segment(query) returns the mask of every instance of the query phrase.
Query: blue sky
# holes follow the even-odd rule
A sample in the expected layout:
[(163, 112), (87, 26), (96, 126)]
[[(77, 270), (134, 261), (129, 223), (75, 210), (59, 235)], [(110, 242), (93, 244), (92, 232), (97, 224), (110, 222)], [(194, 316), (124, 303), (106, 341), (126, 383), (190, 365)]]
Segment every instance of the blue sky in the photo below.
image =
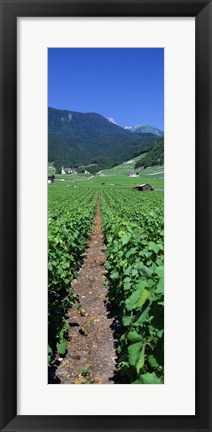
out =
[(160, 48), (83, 48), (49, 48), (48, 53), (48, 105), (55, 108), (83, 112), (95, 112), (107, 117), (111, 117), (121, 126), (131, 126), (141, 124), (145, 124), (164, 129), (164, 50)]

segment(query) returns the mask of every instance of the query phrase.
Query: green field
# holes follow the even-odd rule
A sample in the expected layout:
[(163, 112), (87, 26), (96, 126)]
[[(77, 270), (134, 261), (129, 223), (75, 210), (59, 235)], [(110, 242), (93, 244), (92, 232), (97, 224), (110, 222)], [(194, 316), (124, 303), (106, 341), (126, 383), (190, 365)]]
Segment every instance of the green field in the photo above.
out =
[(154, 188), (164, 188), (164, 179), (162, 171), (163, 167), (155, 168), (140, 170), (142, 174), (137, 177), (129, 177), (126, 175), (118, 175), (114, 172), (112, 175), (104, 174), (106, 175), (78, 174), (65, 175), (57, 174), (55, 176), (55, 185), (61, 185), (65, 186), (70, 185), (79, 187), (83, 187), (90, 188), (90, 187), (113, 186), (127, 188), (132, 188), (136, 185), (144, 183), (148, 183)]
[[(81, 264), (81, 258), (86, 246), (87, 239), (92, 228), (98, 197), (101, 201), (102, 230), (105, 238), (107, 280), (110, 301), (118, 309), (122, 327), (122, 335), (119, 341), (118, 353), (118, 367), (131, 383), (150, 384), (163, 383), (163, 309), (164, 235), (164, 192), (163, 167), (154, 167), (150, 169), (140, 169), (141, 176), (134, 178), (127, 177), (126, 172), (132, 171), (136, 158), (133, 162), (103, 171), (103, 175), (56, 175), (54, 185), (48, 185), (49, 209), (49, 340), (49, 361), (51, 362), (55, 352), (65, 355), (67, 344), (66, 339), (67, 325), (65, 318), (67, 310), (77, 302), (76, 293), (70, 291), (70, 282), (76, 276)], [(159, 191), (138, 192), (135, 188), (135, 184), (148, 183)]]
[[(161, 181), (154, 187), (163, 187), (164, 171), (164, 166), (157, 166), (144, 168), (142, 167), (135, 169), (135, 165), (137, 161), (146, 156), (146, 152), (144, 154), (132, 159), (114, 167), (109, 169), (105, 169), (101, 171), (94, 176), (96, 178), (101, 177), (102, 181), (107, 181), (111, 182), (110, 179), (106, 179), (106, 177), (121, 177), (121, 181), (126, 184), (128, 184), (127, 180), (136, 180), (137, 183), (146, 183), (144, 182), (152, 183), (156, 179)], [(93, 179), (93, 174), (84, 174), (81, 173), (77, 174), (66, 175), (56, 174), (56, 179), (63, 179), (71, 183), (75, 180), (76, 181), (92, 177)], [(48, 170), (49, 174), (55, 173), (54, 165), (51, 163), (49, 163), (49, 168)], [(138, 177), (134, 178), (130, 178), (127, 176), (131, 173), (138, 173)], [(96, 181), (95, 179), (91, 182)]]

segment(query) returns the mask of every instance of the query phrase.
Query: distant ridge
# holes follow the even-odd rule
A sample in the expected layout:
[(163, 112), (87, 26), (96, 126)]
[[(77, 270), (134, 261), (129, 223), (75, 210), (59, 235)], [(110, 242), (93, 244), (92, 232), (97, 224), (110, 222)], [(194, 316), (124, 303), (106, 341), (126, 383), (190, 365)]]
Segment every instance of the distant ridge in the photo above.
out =
[(114, 166), (151, 149), (152, 145), (159, 136), (150, 132), (135, 133), (131, 130), (125, 129), (121, 127), (111, 118), (108, 119), (97, 113), (82, 113), (69, 110), (58, 110), (49, 106), (48, 113), (48, 158), (49, 162), (54, 162), (57, 169), (60, 170), (62, 165), (76, 168), (83, 165), (95, 164), (95, 171), (109, 167)]
[(161, 130), (157, 128), (148, 125), (144, 125), (140, 124), (142, 125), (130, 126), (125, 126), (124, 128), (125, 130), (129, 130), (134, 133), (139, 134), (151, 134), (162, 137), (164, 136), (164, 132)]

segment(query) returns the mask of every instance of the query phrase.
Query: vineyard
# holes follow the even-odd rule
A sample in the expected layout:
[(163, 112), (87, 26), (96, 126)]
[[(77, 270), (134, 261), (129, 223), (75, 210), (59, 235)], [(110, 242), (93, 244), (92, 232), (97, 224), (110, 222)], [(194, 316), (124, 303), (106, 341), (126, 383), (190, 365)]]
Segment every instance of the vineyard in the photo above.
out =
[[(164, 382), (164, 245), (163, 192), (152, 191), (141, 193), (134, 188), (135, 181), (124, 178), (109, 177), (102, 179), (95, 177), (89, 181), (85, 179), (68, 187), (67, 183), (56, 180), (55, 184), (49, 187), (49, 215), (48, 219), (49, 255), (49, 271), (48, 275), (49, 305), (49, 364), (51, 365), (58, 356), (66, 357), (67, 349), (71, 350), (72, 342), (67, 316), (71, 308), (77, 310), (79, 314), (87, 314), (82, 308), (80, 296), (71, 283), (77, 279), (79, 270), (83, 263), (87, 242), (92, 231), (96, 213), (98, 206), (101, 219), (101, 228), (104, 238), (104, 251), (106, 258), (104, 265), (106, 277), (104, 288), (107, 295), (108, 307), (116, 324), (113, 328), (116, 351), (116, 374), (120, 382), (139, 384), (160, 384)], [(153, 181), (157, 187), (157, 178)]]
[(80, 265), (81, 256), (85, 248), (87, 239), (92, 227), (96, 204), (96, 194), (92, 192), (85, 194), (85, 192), (76, 194), (69, 190), (62, 188), (63, 189), (49, 191), (48, 241), (48, 290), (49, 338), (49, 346), (48, 348), (49, 362), (51, 361), (53, 354), (56, 350), (63, 355), (66, 352), (67, 344), (65, 337), (67, 333), (68, 327), (65, 317), (68, 310), (72, 305), (76, 303), (77, 296), (74, 292), (70, 291), (70, 283), (77, 275)]

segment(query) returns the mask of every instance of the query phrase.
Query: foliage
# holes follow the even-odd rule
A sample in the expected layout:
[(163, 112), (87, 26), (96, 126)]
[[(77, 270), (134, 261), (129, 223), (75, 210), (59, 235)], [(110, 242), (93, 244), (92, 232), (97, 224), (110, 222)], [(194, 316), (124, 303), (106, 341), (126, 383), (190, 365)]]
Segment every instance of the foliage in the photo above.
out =
[(88, 364), (84, 364), (81, 368), (81, 374), (84, 376), (88, 375), (90, 366)]
[(118, 308), (123, 327), (118, 349), (119, 356), (118, 360), (120, 373), (128, 377), (129, 383), (163, 383), (163, 356), (164, 318), (163, 314), (164, 290), (163, 223), (163, 204), (161, 195), (153, 192), (147, 192), (138, 194), (134, 193), (108, 190), (104, 194), (104, 201), (102, 202), (103, 228), (106, 240), (107, 261), (106, 266), (110, 289), (109, 298)]
[(164, 141), (165, 140), (161, 139), (154, 144), (152, 148), (143, 158), (136, 162), (135, 167), (135, 168), (142, 167), (142, 166), (145, 168), (149, 166), (163, 165), (164, 163)]
[(63, 194), (53, 187), (49, 191), (49, 206), (48, 229), (48, 291), (49, 339), (49, 346), (48, 353), (50, 362), (55, 351), (63, 355), (65, 354), (67, 346), (66, 337), (68, 325), (65, 319), (67, 311), (77, 301), (77, 296), (71, 287), (71, 281), (77, 274), (80, 264), (80, 258), (85, 248), (87, 238), (91, 230), (93, 221), (96, 204), (96, 197), (91, 190), (90, 194), (86, 194), (84, 190), (80, 195), (79, 191), (63, 189)]
[[(56, 350), (63, 356), (67, 349), (66, 335), (68, 327), (65, 318), (68, 310), (78, 299), (76, 294), (71, 287), (71, 281), (75, 278), (81, 262), (81, 257), (86, 245), (86, 241), (92, 227), (97, 200), (100, 193), (101, 201), (102, 227), (104, 232), (107, 258), (106, 267), (110, 302), (117, 308), (121, 324), (121, 334), (118, 341), (118, 367), (121, 374), (126, 377), (127, 382), (138, 384), (163, 384), (164, 376), (164, 238), (163, 203), (163, 193), (154, 191), (144, 193), (136, 191), (133, 187), (137, 180), (125, 177), (103, 178), (96, 176), (89, 181), (85, 180), (78, 183), (78, 189), (65, 188), (66, 182), (60, 182), (58, 177), (54, 186), (49, 186), (49, 345), (48, 354), (50, 363)], [(82, 374), (88, 373), (86, 364)]]

